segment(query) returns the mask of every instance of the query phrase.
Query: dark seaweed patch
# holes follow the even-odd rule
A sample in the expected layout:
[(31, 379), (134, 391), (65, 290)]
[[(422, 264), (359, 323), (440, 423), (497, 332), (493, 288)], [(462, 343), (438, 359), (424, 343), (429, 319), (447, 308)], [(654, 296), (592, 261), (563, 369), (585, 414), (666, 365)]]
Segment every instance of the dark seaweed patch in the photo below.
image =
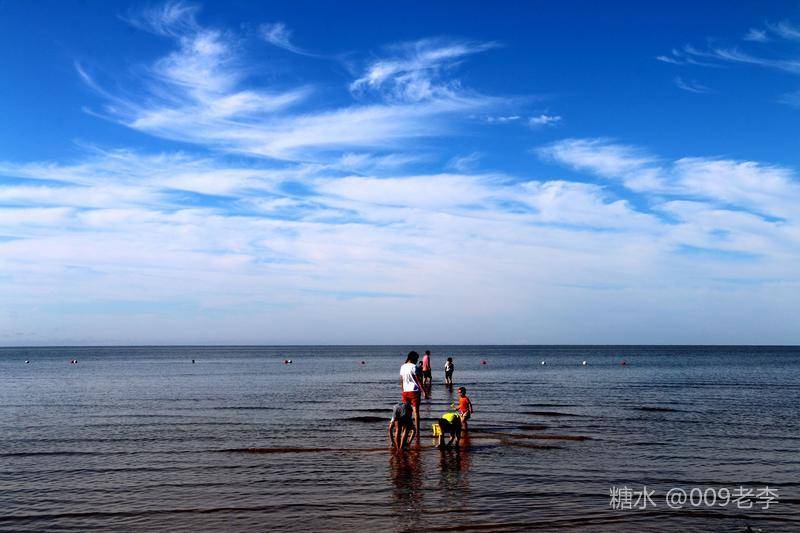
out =
[(536, 416), (563, 417), (579, 417), (583, 415), (580, 415), (567, 413), (548, 411), (528, 411), (521, 414)]

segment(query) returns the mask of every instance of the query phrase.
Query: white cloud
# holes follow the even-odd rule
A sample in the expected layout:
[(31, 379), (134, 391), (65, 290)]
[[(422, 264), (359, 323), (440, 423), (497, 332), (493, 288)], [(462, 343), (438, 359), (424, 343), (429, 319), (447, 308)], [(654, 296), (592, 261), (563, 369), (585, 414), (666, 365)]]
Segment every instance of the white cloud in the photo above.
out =
[(10, 207), (0, 208), (0, 228), (7, 227), (47, 226), (60, 225), (64, 223), (73, 212), (71, 209), (62, 207), (22, 207), (18, 208)]
[(690, 65), (708, 67), (720, 67), (719, 57), (714, 53), (705, 52), (697, 49), (689, 44), (681, 48), (673, 48), (669, 54), (664, 54), (656, 56), (656, 60), (666, 63), (677, 65)]
[(793, 171), (786, 168), (759, 164), (755, 162), (705, 158), (682, 158), (674, 163), (673, 171), (676, 177), (676, 185), (686, 193), (751, 210), (763, 215), (784, 218), (798, 218), (797, 207), (800, 203), (800, 185)]
[(685, 80), (680, 77), (675, 77), (675, 83), (677, 87), (685, 91), (694, 93), (699, 94), (712, 94), (716, 92), (712, 89), (693, 80)]
[(296, 54), (313, 57), (322, 57), (319, 55), (308, 51), (295, 45), (292, 41), (292, 31), (282, 22), (266, 23), (260, 26), (260, 31), (263, 38), (268, 43)]
[(557, 115), (540, 114), (540, 115), (529, 118), (529, 126), (534, 128), (537, 127), (548, 126), (552, 126), (558, 123), (562, 120), (562, 117)]
[(800, 40), (800, 29), (788, 21), (781, 21), (774, 24), (767, 24), (767, 28), (772, 32), (784, 39), (793, 40)]
[(606, 139), (567, 139), (539, 148), (537, 151), (540, 155), (579, 170), (586, 170), (606, 178), (620, 179), (632, 190), (660, 190), (663, 186), (661, 173), (658, 159), (633, 146), (614, 143)]
[(199, 27), (196, 21), (196, 16), (200, 9), (200, 5), (172, 0), (140, 10), (130, 12), (122, 18), (135, 27), (159, 35), (171, 37), (181, 37), (187, 33), (197, 31)]
[(757, 56), (740, 50), (737, 48), (716, 48), (704, 54), (705, 56), (724, 61), (747, 64), (781, 70), (796, 74), (800, 73), (800, 60), (796, 59), (775, 59)]
[(615, 228), (619, 229), (642, 230), (646, 227), (656, 228), (658, 222), (647, 215), (637, 212), (624, 200), (614, 198), (597, 185), (576, 182), (556, 181), (530, 182), (522, 184), (520, 192), (508, 196), (525, 203), (536, 209), (535, 219), (540, 222), (600, 229)]
[(658, 55), (655, 59), (662, 62), (679, 65), (684, 63), (683, 62), (673, 56), (663, 55)]
[(263, 38), (268, 42), (282, 48), (292, 51), (296, 48), (291, 43), (291, 31), (286, 27), (284, 23), (279, 22), (277, 23), (268, 23), (262, 24), (260, 28)]
[[(374, 62), (363, 76), (349, 85), (354, 91), (373, 90), (381, 101), (338, 106), (310, 105), (310, 97), (315, 90), (312, 84), (277, 86), (273, 88), (243, 87), (254, 66), (244, 64), (237, 37), (227, 32), (203, 27), (196, 21), (197, 9), (181, 4), (169, 4), (162, 9), (146, 11), (138, 17), (129, 17), (134, 24), (174, 39), (177, 49), (143, 70), (145, 78), (127, 84), (127, 93), (113, 94), (98, 83), (82, 65), (75, 65), (82, 79), (108, 101), (103, 116), (152, 135), (233, 152), (286, 160), (314, 161), (331, 163), (345, 153), (390, 146), (394, 149), (403, 141), (413, 144), (419, 138), (440, 135), (448, 129), (447, 119), (465, 111), (487, 109), (498, 104), (499, 100), (462, 89), (458, 81), (446, 76), (464, 57), (494, 47), (493, 43), (477, 43), (428, 39), (389, 48), (397, 57)], [(282, 22), (262, 27), (262, 34), (270, 43), (302, 52), (291, 44), (289, 31)]]
[[(800, 73), (800, 60), (794, 48), (800, 39), (800, 29), (788, 21), (781, 21), (776, 23), (766, 23), (760, 28), (750, 28), (741, 38), (740, 43), (726, 44), (718, 39), (708, 39), (708, 46), (700, 48), (685, 44), (682, 48), (673, 48), (669, 54), (662, 54), (655, 58), (660, 61), (677, 65), (687, 65), (718, 68), (728, 67), (733, 64), (741, 66), (751, 66), (785, 72), (796, 75)], [(692, 80), (676, 77), (673, 83), (682, 90), (699, 94), (712, 94), (718, 91)], [(774, 101), (795, 107), (797, 98), (790, 92), (774, 97)]]
[[(743, 50), (736, 46), (713, 45), (705, 49), (699, 49), (690, 45), (672, 49), (670, 53), (657, 56), (657, 60), (678, 65), (693, 65), (709, 67), (719, 67), (729, 63), (745, 64), (780, 70), (796, 74), (800, 73), (800, 59), (775, 57), (777, 54), (764, 54), (765, 44), (775, 40), (783, 40), (796, 41), (800, 40), (800, 29), (787, 21), (782, 21), (777, 23), (767, 23), (764, 29), (756, 28), (750, 28), (742, 39), (746, 44), (750, 44), (749, 48), (753, 48), (752, 43), (758, 44), (759, 54)], [(690, 87), (697, 84), (682, 82), (678, 77), (675, 82), (680, 86), (684, 84)]]
[[(654, 276), (673, 290), (687, 290), (685, 280), (701, 279), (707, 291), (723, 277), (751, 276), (756, 261), (759, 276), (792, 280), (800, 235), (795, 217), (775, 222), (741, 210), (744, 206), (778, 217), (797, 203), (792, 173), (781, 167), (698, 158), (668, 163), (634, 147), (612, 147), (609, 142), (572, 140), (553, 152), (566, 160), (569, 146), (579, 151), (570, 161), (582, 170), (600, 169), (606, 176), (654, 167), (669, 175), (670, 186), (685, 196), (683, 200), (646, 196), (660, 215), (643, 212), (601, 185), (580, 182), (522, 180), (508, 175), (452, 174), (336, 177), (323, 166), (290, 166), (284, 169), (240, 168), (228, 163), (176, 154), (144, 155), (129, 151), (96, 153), (70, 167), (50, 164), (4, 166), (2, 171), (42, 180), (36, 187), (53, 188), (46, 201), (35, 195), (15, 197), (29, 205), (0, 210), (0, 235), (15, 238), (0, 242), (0, 266), (9, 282), (0, 286), (0, 300), (24, 311), (43, 301), (75, 305), (90, 302), (132, 302), (154, 314), (166, 304), (188, 306), (180, 312), (159, 314), (161, 326), (134, 326), (147, 317), (123, 309), (124, 322), (98, 318), (107, 336), (98, 340), (122, 342), (143, 335), (174, 343), (206, 323), (205, 341), (310, 341), (296, 324), (318, 331), (314, 340), (328, 342), (362, 339), (352, 327), (337, 333), (329, 317), (343, 315), (359, 330), (369, 326), (379, 337), (400, 341), (385, 320), (437, 335), (430, 325), (406, 321), (421, 304), (431, 311), (432, 323), (441, 328), (440, 315), (467, 322), (463, 327), (441, 329), (438, 335), (471, 338), (512, 333), (499, 325), (521, 313), (538, 324), (546, 324), (548, 312), (574, 317), (575, 302), (603, 304), (604, 296), (635, 310), (661, 293), (653, 284)], [(190, 199), (172, 196), (176, 176), (194, 189), (214, 190), (216, 181), (230, 199), (222, 206), (193, 207)], [(13, 324), (32, 327), (26, 316), (36, 317), (40, 338), (65, 338), (50, 327), (63, 322), (63, 314), (26, 311)], [(692, 264), (680, 254), (683, 246), (734, 257)], [(140, 188), (142, 199), (99, 193), (109, 187)], [(94, 201), (72, 208), (78, 194), (64, 194), (64, 187), (77, 187)], [(280, 328), (257, 337), (251, 328), (264, 319)], [(0, 204), (17, 190), (20, 184), (0, 184)], [(307, 190), (299, 195), (288, 192), (284, 185), (301, 179)], [(216, 329), (207, 313), (222, 317)], [(743, 252), (757, 259), (736, 260)]]
[(462, 173), (471, 170), (480, 160), (483, 156), (483, 154), (479, 152), (473, 152), (469, 154), (452, 158), (447, 164), (448, 167)]
[[(511, 175), (483, 171), (486, 164), (477, 151), (449, 159), (449, 173), (434, 168), (460, 149), (456, 145), (444, 156), (419, 141), (436, 135), (456, 137), (459, 117), (494, 117), (496, 123), (523, 123), (496, 99), (465, 89), (454, 75), (463, 60), (495, 45), (448, 39), (423, 40), (391, 47), (356, 79), (343, 81), (337, 105), (327, 105), (315, 83), (254, 84), (237, 35), (201, 26), (195, 6), (173, 3), (127, 18), (138, 27), (173, 40), (174, 52), (135, 72), (126, 92), (111, 91), (95, 81), (90, 69), (78, 65), (78, 75), (108, 103), (103, 115), (139, 131), (196, 144), (199, 152), (112, 150), (89, 147), (71, 162), (0, 162), (0, 188), (0, 314), (4, 331), (34, 331), (0, 339), (3, 343), (282, 342), (408, 342), (413, 338), (444, 342), (545, 342), (608, 342), (731, 341), (725, 327), (713, 331), (692, 312), (741, 312), (740, 323), (777, 305), (789, 317), (798, 312), (799, 186), (793, 169), (757, 162), (708, 157), (661, 158), (641, 148), (604, 139), (566, 139), (538, 149), (539, 156), (570, 168), (561, 179), (542, 179), (523, 170)], [(291, 33), (281, 24), (262, 27), (266, 41), (291, 51)], [(794, 325), (774, 329), (772, 339), (790, 339)], [(666, 322), (682, 333), (658, 337)], [(554, 124), (557, 115), (542, 114), (537, 125)], [(698, 57), (682, 50), (679, 61), (690, 63)], [(735, 287), (740, 278), (750, 283), (746, 291)], [(360, 100), (348, 102), (351, 87)]]
[(784, 104), (794, 107), (800, 108), (800, 91), (794, 91), (781, 95), (777, 100), (778, 102)]
[(658, 159), (633, 146), (617, 144), (603, 139), (568, 139), (542, 147), (537, 151), (540, 155), (579, 170), (586, 171), (608, 179), (619, 180), (634, 191), (686, 197), (751, 211), (758, 215), (786, 219), (797, 219), (795, 206), (800, 205), (800, 184), (793, 170), (775, 165), (765, 165), (757, 162), (705, 157), (686, 157), (671, 162)]
[(356, 94), (373, 91), (393, 101), (410, 102), (417, 102), (434, 99), (460, 99), (461, 88), (457, 80), (444, 80), (444, 74), (458, 65), (464, 57), (497, 47), (496, 43), (486, 43), (459, 41), (449, 41), (441, 39), (425, 39), (417, 41), (399, 44), (391, 47), (392, 57), (375, 61), (370, 64), (363, 75), (351, 83), (350, 88)]
[(743, 40), (747, 41), (756, 42), (766, 42), (769, 40), (767, 36), (766, 31), (760, 29), (754, 28), (750, 28), (747, 33), (743, 36)]
[(290, 177), (302, 172), (303, 167), (269, 169), (221, 164), (214, 159), (191, 157), (182, 153), (141, 154), (127, 150), (110, 150), (92, 149), (91, 154), (79, 163), (73, 164), (36, 163), (22, 164), (0, 163), (0, 174), (34, 180), (62, 182), (57, 186), (30, 185), (7, 187), (5, 194), (26, 194), (37, 197), (42, 203), (49, 198), (57, 202), (74, 201), (75, 205), (87, 207), (102, 206), (105, 201), (113, 199), (115, 204), (145, 204), (163, 200), (164, 191), (172, 189), (203, 194), (229, 194), (247, 189), (268, 190), (278, 177)]
[(349, 177), (323, 181), (317, 184), (317, 190), (326, 195), (331, 195), (358, 202), (388, 206), (403, 207), (424, 206), (435, 209), (455, 208), (486, 201), (491, 197), (491, 189), (486, 183), (498, 179), (490, 176), (470, 176), (447, 174), (430, 176), (415, 176), (377, 179), (373, 178)]
[(510, 115), (506, 116), (490, 116), (486, 117), (486, 122), (491, 123), (495, 123), (504, 124), (519, 121), (522, 117), (518, 115)]

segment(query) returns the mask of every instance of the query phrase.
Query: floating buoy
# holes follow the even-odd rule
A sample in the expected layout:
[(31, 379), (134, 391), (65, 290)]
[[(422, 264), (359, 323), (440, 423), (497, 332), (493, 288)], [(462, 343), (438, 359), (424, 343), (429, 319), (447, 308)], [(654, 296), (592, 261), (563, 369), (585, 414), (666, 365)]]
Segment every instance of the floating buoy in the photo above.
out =
[(289, 364), (292, 364), (292, 360), (290, 358), (288, 361)]
[(288, 362), (288, 359), (284, 359), (283, 362), (283, 364), (286, 364), (284, 365), (288, 364), (289, 360)]
[(547, 362), (543, 360), (542, 362), (541, 360), (541, 365), (544, 366), (548, 363)]
[(28, 360), (26, 360), (25, 363), (28, 364), (31, 362)]
[(626, 361), (624, 360), (623, 359), (620, 363), (620, 365), (624, 366), (626, 365)]
[(486, 365), (487, 363), (487, 361), (486, 360), (482, 360), (481, 363), (482, 365)]
[(195, 364), (196, 363), (195, 359), (192, 359), (192, 364)]
[(361, 363), (361, 365), (365, 365), (366, 363), (366, 361), (362, 360)]
[(583, 360), (585, 361), (582, 361), (581, 365), (583, 366), (587, 366), (587, 361)]

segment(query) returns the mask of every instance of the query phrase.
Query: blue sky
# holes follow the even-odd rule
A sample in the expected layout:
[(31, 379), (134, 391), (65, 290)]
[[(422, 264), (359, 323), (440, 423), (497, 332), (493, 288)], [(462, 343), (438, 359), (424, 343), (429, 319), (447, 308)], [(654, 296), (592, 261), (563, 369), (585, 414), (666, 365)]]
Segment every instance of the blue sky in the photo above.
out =
[(795, 133), (800, 110), (800, 3), (503, 3), (231, 2), (181, 3), (0, 1), (0, 282), (0, 344), (323, 343), (798, 343), (800, 232), (800, 139)]

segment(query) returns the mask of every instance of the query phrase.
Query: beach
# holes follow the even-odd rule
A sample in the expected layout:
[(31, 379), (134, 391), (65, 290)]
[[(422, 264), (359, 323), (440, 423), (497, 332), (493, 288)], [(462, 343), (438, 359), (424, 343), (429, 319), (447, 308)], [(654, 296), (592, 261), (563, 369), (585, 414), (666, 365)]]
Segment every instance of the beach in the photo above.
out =
[[(748, 526), (769, 531), (796, 531), (800, 526), (800, 424), (796, 415), (800, 389), (800, 349), (787, 347), (487, 346), (301, 346), (295, 347), (192, 347), (0, 348), (0, 531), (51, 530), (329, 530), (416, 531), (420, 530), (745, 531)], [(430, 398), (421, 400), (421, 445), (400, 453), (389, 449), (386, 432), (392, 406), (400, 400), (398, 371), (409, 349), (432, 351), (433, 383)], [(466, 386), (476, 409), (460, 451), (433, 449), (430, 427), (458, 396), (443, 386), (444, 360), (455, 358), (455, 386)], [(731, 490), (742, 487), (775, 489), (778, 498), (765, 510), (754, 494), (751, 508), (717, 502), (668, 508), (664, 495), (672, 489)], [(614, 509), (611, 494), (622, 487), (652, 492), (653, 507)]]

